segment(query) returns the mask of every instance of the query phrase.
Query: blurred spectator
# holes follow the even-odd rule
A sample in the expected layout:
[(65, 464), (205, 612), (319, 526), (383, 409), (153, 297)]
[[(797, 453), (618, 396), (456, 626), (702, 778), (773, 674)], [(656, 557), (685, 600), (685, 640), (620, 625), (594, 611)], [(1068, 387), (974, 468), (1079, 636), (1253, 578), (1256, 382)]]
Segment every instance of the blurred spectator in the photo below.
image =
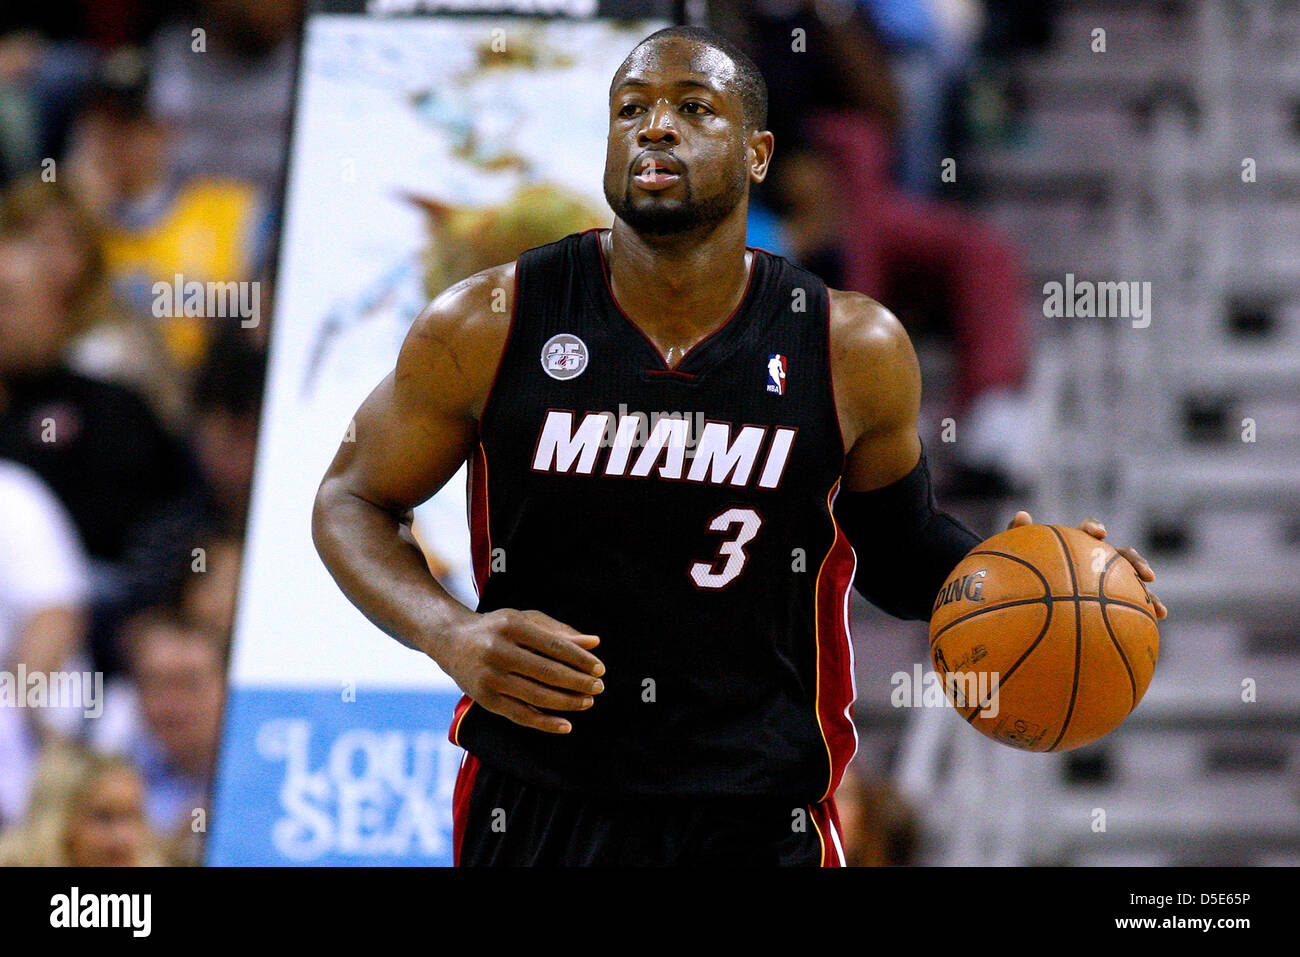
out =
[(63, 155), (68, 126), (104, 52), (117, 47), (143, 43), (164, 19), (179, 15), (190, 5), (184, 0), (44, 0), (40, 3), (0, 5), (0, 186), (34, 169), (38, 164)]
[[(850, 111), (870, 115), (891, 136), (901, 121), (898, 90), (871, 21), (856, 11), (853, 0), (717, 0), (710, 4), (711, 25), (738, 44), (755, 60), (767, 82), (769, 94), (768, 128), (776, 138), (775, 164), (781, 163), (785, 154), (814, 145), (806, 120), (813, 111)], [(765, 191), (761, 185), (756, 190), (761, 196)]]
[(797, 148), (784, 152), (779, 167), (773, 170), (772, 176), (781, 193), (781, 233), (786, 255), (813, 271), (832, 287), (842, 288), (844, 284), (844, 262), (838, 238), (843, 226), (842, 212), (837, 208), (841, 196), (835, 184), (836, 176), (832, 164), (814, 150)]
[[(36, 475), (16, 463), (0, 460), (0, 573), (0, 669), (13, 674), (20, 663), (30, 673), (50, 673), (63, 667), (83, 649), (89, 586), (85, 558), (73, 525), (60, 503)], [(12, 821), (23, 815), (41, 740), (46, 735), (45, 712), (0, 706), (0, 823)]]
[(266, 353), (243, 335), (232, 332), (219, 340), (209, 362), (200, 375), (194, 389), (194, 414), (195, 450), (210, 497), (207, 516), (219, 531), (242, 535), (247, 518), (264, 384)]
[(152, 34), (165, 16), (190, 5), (186, 0), (42, 0), (42, 3), (6, 4), (0, 11), (0, 34), (20, 30), (34, 31), (47, 40), (83, 43), (95, 48), (105, 49), (139, 41)]
[(22, 463), (40, 476), (66, 507), (93, 562), (95, 626), (91, 637), (97, 669), (110, 673), (121, 667), (110, 638), (113, 623), (127, 597), (126, 548), (135, 528), (167, 502), (183, 494), (195, 481), (194, 467), (182, 448), (167, 434), (145, 401), (134, 391), (73, 372), (61, 358), (75, 326), (55, 277), (42, 268), (40, 249), (27, 242), (0, 241), (0, 456)]
[[(233, 597), (220, 591), (233, 585), (236, 568), (229, 567), (227, 546), (244, 539), (256, 449), (266, 356), (243, 332), (229, 331), (218, 338), (195, 384), (191, 423), (192, 445), (200, 477), (191, 490), (136, 527), (130, 549), (131, 593), (136, 604), (188, 602), (209, 609), (233, 605)], [(205, 549), (206, 574), (217, 577), (201, 586), (193, 582), (196, 548)], [(205, 612), (197, 610), (198, 620), (203, 620)]]
[(41, 47), (39, 37), (28, 31), (6, 33), (0, 32), (0, 188), (22, 173), (35, 167), (39, 161), (41, 140), (37, 107), (30, 87), (31, 77), (41, 60)]
[(30, 175), (10, 187), (0, 198), (0, 229), (7, 238), (25, 240), (40, 249), (42, 271), (51, 283), (61, 308), (70, 313), (86, 309), (100, 309), (104, 306), (94, 300), (101, 287), (102, 262), (93, 223), (58, 181), (46, 182), (36, 175)]
[(983, 23), (983, 4), (977, 0), (856, 0), (876, 25), (900, 95), (901, 117), (897, 138), (899, 165), (897, 177), (902, 188), (921, 197), (936, 194), (939, 183), (937, 174), (944, 156), (952, 156), (947, 118), (955, 112), (951, 107), (959, 91), (969, 75)]
[[(227, 177), (258, 185), (269, 196), (279, 196), (291, 112), (293, 79), (296, 62), (296, 32), (301, 16), (301, 0), (200, 0), (197, 17), (173, 22), (158, 32), (150, 49), (153, 76), (149, 103), (154, 114), (180, 131), (173, 152), (181, 171), (188, 175)], [(196, 41), (195, 29), (204, 31)]]
[(93, 728), (91, 742), (98, 750), (125, 753), (139, 771), (145, 787), (145, 805), (150, 826), (171, 840), (183, 842), (196, 833), (192, 826), (194, 810), (207, 808), (216, 758), (224, 693), (225, 664), (222, 645), (209, 634), (187, 624), (172, 610), (161, 606), (137, 612), (123, 625), (124, 643), (129, 649), (131, 682), (117, 680), (109, 692), (104, 719)]
[(951, 400), (961, 414), (961, 440), (955, 449), (972, 488), (1004, 492), (1014, 481), (1003, 465), (1020, 432), (1014, 427), (1022, 408), (1019, 392), (1028, 364), (1032, 330), (1026, 316), (1023, 281), (1015, 252), (995, 231), (951, 203), (923, 200), (903, 192), (893, 177), (901, 115), (898, 96), (876, 32), (859, 6), (846, 0), (756, 0), (750, 17), (736, 15), (738, 0), (724, 0), (716, 9), (719, 25), (750, 51), (774, 90), (769, 122), (776, 139), (773, 173), (766, 197), (788, 221), (790, 253), (805, 264), (815, 263), (828, 284), (865, 293), (892, 308), (915, 335), (914, 301), (924, 304), (940, 289), (942, 312), (955, 340), (957, 375)]
[(186, 383), (177, 366), (169, 358), (157, 324), (126, 313), (113, 298), (104, 280), (103, 259), (95, 224), (61, 181), (47, 182), (35, 174), (22, 179), (0, 195), (0, 236), (20, 240), (39, 250), (41, 269), (53, 285), (61, 307), (74, 321), (67, 357), (70, 367), (95, 378), (113, 381), (138, 389), (172, 429), (180, 429), (186, 410)]
[(186, 623), (208, 633), (224, 647), (228, 648), (231, 641), (242, 553), (242, 540), (236, 536), (228, 535), (209, 539), (205, 551), (203, 572), (189, 575), (182, 587), (180, 598), (180, 611)]
[(0, 525), (0, 667), (10, 670), (20, 661), (31, 671), (54, 671), (81, 648), (85, 627), (85, 607), (90, 589), (85, 557), (70, 518), (55, 496), (30, 469), (0, 459), (0, 513), (6, 518)]
[[(212, 776), (262, 393), (267, 323), (248, 330), (227, 313), (184, 316), (174, 287), (171, 311), (159, 315), (157, 283), (265, 283), (287, 142), (301, 3), (254, 0), (52, 0), (0, 8), (0, 516), (0, 669), (84, 669), (77, 654), (92, 651), (111, 688), (103, 719), (48, 728), (31, 710), (0, 709), (0, 826), (29, 816), (0, 840), (3, 862), (57, 864), (198, 862), (199, 847), (191, 813), (205, 806)], [(100, 753), (123, 751), (125, 758), (86, 756), (59, 736), (84, 729)], [(175, 838), (163, 855), (148, 821)], [(258, 319), (270, 312), (261, 294)]]
[(0, 866), (158, 866), (169, 862), (145, 820), (142, 782), (132, 767), (120, 757), (94, 754), (69, 744), (52, 745), (43, 756), (33, 788), (31, 809), (23, 823), (0, 838)]
[(862, 777), (851, 768), (846, 772), (835, 797), (847, 866), (902, 866), (916, 863), (918, 828), (914, 813), (903, 798), (887, 781)]
[[(189, 371), (202, 363), (215, 328), (240, 322), (236, 316), (187, 315), (180, 305), (184, 285), (191, 283), (239, 283), (257, 280), (266, 263), (273, 216), (265, 195), (255, 184), (234, 178), (192, 175), (177, 165), (176, 140), (167, 123), (152, 116), (145, 107), (146, 67), (139, 54), (123, 50), (108, 59), (86, 108), (77, 121), (67, 165), (69, 182), (81, 202), (100, 222), (106, 271), (115, 296), (136, 316), (159, 324), (172, 361)], [(158, 283), (166, 283), (172, 293), (162, 301), (156, 288)]]

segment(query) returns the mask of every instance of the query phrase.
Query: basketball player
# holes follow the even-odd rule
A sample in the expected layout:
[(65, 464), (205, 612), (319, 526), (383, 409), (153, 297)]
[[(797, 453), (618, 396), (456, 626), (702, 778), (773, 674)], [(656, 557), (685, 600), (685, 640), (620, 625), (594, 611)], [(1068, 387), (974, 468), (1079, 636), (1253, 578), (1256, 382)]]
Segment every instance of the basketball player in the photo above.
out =
[[(454, 793), (454, 839), (457, 864), (841, 865), (833, 794), (856, 745), (847, 598), (850, 584), (895, 616), (925, 620), (945, 576), (980, 538), (935, 508), (918, 432), (919, 374), (910, 342), (894, 316), (865, 295), (831, 290), (806, 270), (745, 244), (748, 186), (765, 178), (775, 145), (765, 126), (766, 88), (754, 65), (727, 41), (695, 28), (669, 28), (638, 44), (612, 79), (604, 190), (616, 217), (612, 228), (574, 234), (468, 278), (439, 295), (412, 326), (395, 368), (357, 411), (354, 442), (343, 443), (320, 488), (312, 523), (316, 547), (345, 594), (383, 631), (435, 661), (466, 693), (454, 715), (450, 737), (467, 750)], [(469, 459), (470, 519), (479, 604), (472, 613), (439, 587), (405, 529), (412, 508), (432, 495)], [(1139, 555), (1125, 552), (1146, 581), (1153, 576)], [(556, 104), (555, 136), (563, 137), (563, 104)]]

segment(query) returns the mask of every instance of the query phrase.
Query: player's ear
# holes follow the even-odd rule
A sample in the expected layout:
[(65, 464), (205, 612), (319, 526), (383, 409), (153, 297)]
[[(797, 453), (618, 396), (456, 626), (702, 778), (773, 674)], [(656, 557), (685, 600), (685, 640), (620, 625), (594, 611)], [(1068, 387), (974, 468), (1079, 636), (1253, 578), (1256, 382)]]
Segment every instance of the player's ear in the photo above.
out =
[(748, 157), (748, 170), (751, 181), (758, 183), (764, 181), (769, 167), (774, 147), (774, 136), (768, 131), (755, 131), (750, 133), (747, 147)]

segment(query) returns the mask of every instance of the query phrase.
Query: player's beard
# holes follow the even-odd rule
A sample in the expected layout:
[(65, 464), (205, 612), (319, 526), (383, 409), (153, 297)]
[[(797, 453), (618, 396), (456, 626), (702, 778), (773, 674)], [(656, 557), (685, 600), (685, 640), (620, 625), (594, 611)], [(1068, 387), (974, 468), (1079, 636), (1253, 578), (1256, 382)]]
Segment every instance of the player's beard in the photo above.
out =
[(745, 197), (748, 184), (747, 174), (743, 166), (737, 166), (736, 173), (720, 191), (701, 199), (696, 198), (688, 170), (684, 172), (680, 181), (682, 197), (667, 198), (660, 193), (644, 193), (634, 196), (631, 175), (624, 176), (622, 193), (611, 187), (609, 177), (605, 182), (605, 197), (615, 214), (636, 232), (644, 235), (661, 236), (679, 234), (714, 225), (730, 214)]

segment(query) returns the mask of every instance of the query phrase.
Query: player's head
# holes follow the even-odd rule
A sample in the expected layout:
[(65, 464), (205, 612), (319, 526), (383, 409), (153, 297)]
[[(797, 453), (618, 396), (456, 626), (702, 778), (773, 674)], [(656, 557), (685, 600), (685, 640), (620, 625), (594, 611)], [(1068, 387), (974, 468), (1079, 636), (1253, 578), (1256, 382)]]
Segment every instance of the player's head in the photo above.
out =
[(617, 216), (640, 233), (666, 235), (711, 226), (731, 215), (744, 215), (750, 181), (762, 182), (772, 153), (773, 137), (766, 131), (767, 87), (755, 64), (735, 44), (701, 27), (671, 27), (652, 34), (635, 47), (615, 73), (610, 87), (610, 118), (604, 186), (606, 199)]

